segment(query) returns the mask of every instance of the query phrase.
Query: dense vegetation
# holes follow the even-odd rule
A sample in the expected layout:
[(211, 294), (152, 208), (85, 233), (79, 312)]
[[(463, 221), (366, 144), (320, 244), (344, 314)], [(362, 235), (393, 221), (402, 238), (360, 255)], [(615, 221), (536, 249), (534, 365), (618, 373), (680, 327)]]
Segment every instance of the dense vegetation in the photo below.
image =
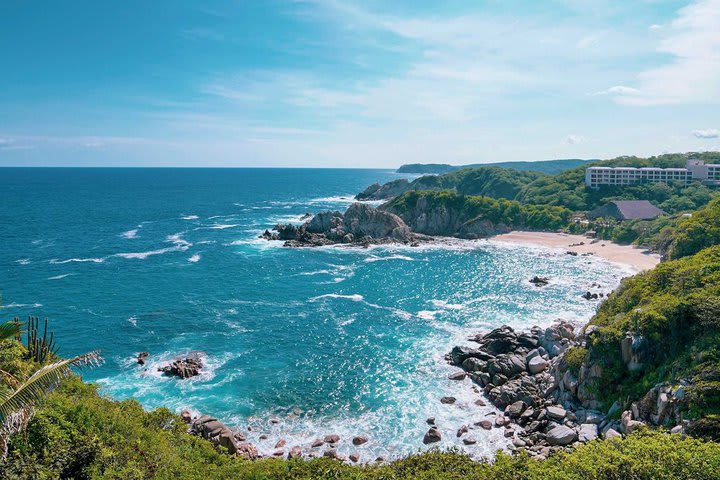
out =
[[(703, 434), (718, 440), (720, 436), (720, 245), (703, 249), (698, 254), (659, 264), (655, 269), (628, 279), (604, 302), (591, 322), (598, 329), (590, 337), (588, 348), (588, 361), (602, 366), (603, 375), (596, 392), (609, 402), (626, 398), (637, 399), (656, 383), (666, 381), (675, 382), (684, 378), (690, 381), (686, 403), (683, 407), (689, 418), (702, 418)], [(627, 368), (618, 354), (621, 342), (629, 332), (643, 348), (641, 358), (642, 368), (632, 371)]]
[(352, 466), (329, 459), (317, 459), (312, 461), (267, 459), (252, 462), (218, 452), (208, 441), (187, 434), (180, 417), (163, 408), (146, 413), (136, 401), (116, 402), (99, 397), (94, 387), (74, 377), (45, 401), (26, 431), (13, 437), (7, 459), (0, 462), (2, 479), (55, 479), (59, 478), (152, 479), (332, 479), (563, 479), (714, 479), (720, 477), (720, 445), (676, 435), (642, 432), (624, 439), (605, 442), (597, 441), (580, 447), (572, 453), (554, 456), (542, 463), (524, 455), (512, 456), (499, 453), (494, 463), (476, 462), (458, 453), (438, 451), (413, 455), (384, 465)]
[[(556, 229), (566, 226), (572, 213), (566, 208), (551, 206), (523, 205), (516, 201), (486, 197), (466, 195), (448, 191), (409, 191), (386, 204), (385, 208), (403, 218), (412, 227), (413, 219), (418, 217), (420, 211), (424, 213), (431, 218), (441, 218), (447, 220), (455, 230), (468, 222), (480, 220), (487, 220), (496, 225), (502, 224), (511, 228), (544, 229)], [(434, 233), (420, 229), (419, 233)]]
[(446, 164), (406, 164), (401, 166), (396, 172), (400, 173), (441, 174), (456, 171), (468, 168), (491, 167), (511, 168), (517, 171), (533, 171), (553, 175), (568, 169), (580, 166), (589, 162), (591, 160), (571, 159), (558, 159), (560, 160), (528, 161), (523, 161), (497, 162), (485, 164), (475, 164), (458, 166)]

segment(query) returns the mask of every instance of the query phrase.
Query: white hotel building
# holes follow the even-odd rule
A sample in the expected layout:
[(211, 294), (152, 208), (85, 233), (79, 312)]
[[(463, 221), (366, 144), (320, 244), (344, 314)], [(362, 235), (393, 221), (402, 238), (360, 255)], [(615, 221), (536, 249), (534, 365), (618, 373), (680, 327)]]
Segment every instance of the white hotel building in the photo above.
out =
[(705, 164), (703, 160), (691, 160), (687, 162), (686, 168), (666, 168), (644, 167), (640, 168), (628, 167), (606, 167), (596, 166), (587, 168), (585, 182), (587, 187), (597, 188), (603, 185), (632, 185), (646, 183), (672, 183), (677, 182), (688, 184), (697, 181), (710, 186), (720, 186), (720, 164)]

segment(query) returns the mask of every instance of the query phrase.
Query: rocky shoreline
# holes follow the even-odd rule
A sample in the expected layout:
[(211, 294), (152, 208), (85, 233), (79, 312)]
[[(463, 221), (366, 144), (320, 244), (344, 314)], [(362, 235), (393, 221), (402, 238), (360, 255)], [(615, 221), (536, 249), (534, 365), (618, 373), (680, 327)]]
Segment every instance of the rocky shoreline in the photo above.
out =
[(434, 240), (430, 237), (413, 233), (400, 217), (392, 213), (361, 203), (353, 203), (344, 213), (337, 211), (327, 211), (316, 214), (299, 226), (292, 224), (278, 224), (273, 228), (273, 232), (267, 230), (259, 237), (268, 240), (282, 240), (285, 247), (313, 247), (340, 244), (366, 247), (372, 244), (401, 243), (413, 245)]
[[(671, 433), (682, 433), (688, 424), (680, 416), (679, 403), (684, 397), (684, 388), (661, 384), (651, 388), (641, 401), (633, 403), (624, 412), (620, 403), (613, 404), (608, 411), (601, 411), (601, 404), (593, 393), (602, 372), (600, 365), (576, 364), (566, 355), (574, 348), (582, 349), (595, 330), (591, 325), (580, 332), (569, 322), (560, 320), (545, 330), (535, 326), (528, 332), (515, 332), (510, 326), (502, 326), (484, 335), (476, 335), (469, 340), (478, 343), (478, 348), (455, 346), (447, 356), (448, 362), (461, 368), (454, 378), (464, 374), (480, 387), (492, 404), (502, 411), (491, 424), (487, 421), (484, 427), (505, 428), (505, 437), (512, 438), (513, 449), (523, 449), (535, 458), (544, 459), (554, 452), (572, 449), (576, 444), (589, 442), (598, 438), (609, 439), (630, 433), (644, 426), (671, 426)], [(644, 340), (628, 334), (622, 345), (622, 361), (630, 368), (642, 364)]]

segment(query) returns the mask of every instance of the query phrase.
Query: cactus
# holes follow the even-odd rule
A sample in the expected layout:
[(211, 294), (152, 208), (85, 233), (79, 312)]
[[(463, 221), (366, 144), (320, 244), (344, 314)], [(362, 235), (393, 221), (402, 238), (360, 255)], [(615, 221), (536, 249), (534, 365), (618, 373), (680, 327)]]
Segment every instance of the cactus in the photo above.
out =
[(39, 318), (30, 316), (27, 323), (26, 347), (28, 351), (28, 357), (40, 364), (44, 364), (52, 357), (56, 355), (57, 349), (54, 338), (54, 332), (50, 332), (48, 337), (48, 319), (44, 319), (44, 323), (42, 336), (39, 335)]

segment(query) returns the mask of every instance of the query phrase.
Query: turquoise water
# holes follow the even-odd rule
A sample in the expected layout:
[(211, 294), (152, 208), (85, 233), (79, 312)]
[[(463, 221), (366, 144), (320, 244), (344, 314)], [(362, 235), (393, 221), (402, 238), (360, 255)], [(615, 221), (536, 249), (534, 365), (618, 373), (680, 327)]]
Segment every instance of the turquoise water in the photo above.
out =
[[(100, 348), (107, 363), (83, 374), (114, 398), (135, 397), (147, 408), (162, 406), (210, 413), (237, 427), (255, 426), (248, 437), (268, 454), (279, 437), (303, 446), (319, 435), (338, 433), (346, 440), (353, 434), (366, 434), (372, 440), (358, 449), (343, 442), (339, 452), (360, 451), (365, 459), (413, 452), (420, 449), (427, 416), (435, 416), (446, 433), (441, 446), (457, 445), (476, 455), (488, 454), (506, 443), (499, 432), (474, 431), (478, 445), (461, 446), (453, 434), (459, 426), (476, 421), (493, 409), (473, 405), (478, 396), (468, 382), (452, 382), (445, 378), (453, 369), (445, 364), (442, 356), (471, 333), (506, 323), (519, 327), (548, 324), (557, 318), (585, 321), (597, 305), (579, 297), (596, 281), (609, 291), (628, 271), (600, 260), (568, 256), (559, 251), (481, 241), (410, 247), (283, 249), (279, 243), (260, 240), (256, 236), (277, 222), (298, 221), (303, 212), (347, 208), (351, 196), (371, 183), (399, 178), (394, 172), (376, 170), (169, 169), (0, 169), (0, 199), (2, 320), (32, 314), (50, 317), (64, 356)], [(203, 351), (208, 366), (200, 377), (185, 382), (159, 376), (156, 367), (185, 351)], [(534, 274), (552, 277), (551, 285), (540, 290), (527, 282)], [(138, 351), (151, 352), (147, 369), (137, 366), (134, 359)], [(440, 396), (457, 396), (457, 405), (440, 405)]]

